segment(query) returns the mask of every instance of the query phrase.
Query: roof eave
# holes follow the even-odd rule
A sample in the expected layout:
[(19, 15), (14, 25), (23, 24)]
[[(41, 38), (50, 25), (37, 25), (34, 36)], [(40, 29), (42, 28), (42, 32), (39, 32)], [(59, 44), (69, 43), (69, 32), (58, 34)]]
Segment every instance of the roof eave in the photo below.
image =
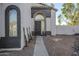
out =
[(58, 11), (56, 8), (48, 6), (48, 5), (42, 3), (38, 3), (48, 7), (50, 9), (54, 9), (52, 10)]

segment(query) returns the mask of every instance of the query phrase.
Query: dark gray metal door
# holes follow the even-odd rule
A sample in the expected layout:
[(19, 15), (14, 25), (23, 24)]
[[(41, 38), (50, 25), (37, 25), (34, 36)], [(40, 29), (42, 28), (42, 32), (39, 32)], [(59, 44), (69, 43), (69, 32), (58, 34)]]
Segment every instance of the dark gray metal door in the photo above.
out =
[[(7, 7), (6, 11), (5, 11), (5, 37), (1, 37), (1, 39), (0, 39), (0, 48), (20, 48), (21, 47), (21, 22), (20, 22), (20, 11), (18, 7), (15, 6), (15, 5), (12, 5)], [(11, 29), (12, 30), (14, 31), (17, 26), (16, 32), (15, 33), (17, 33), (17, 35), (14, 36), (14, 35), (11, 34), (10, 36), (10, 33), (12, 33), (12, 31), (10, 32), (10, 28), (11, 26), (10, 25), (13, 24), (14, 26), (12, 28), (14, 27), (14, 29)], [(12, 19), (14, 19), (14, 18), (12, 18), (13, 15), (16, 19), (17, 22), (16, 23), (17, 24), (16, 27), (14, 27), (15, 26), (15, 22), (14, 23)], [(12, 14), (11, 15), (12, 15), (10, 19), (10, 11), (12, 11)], [(17, 14), (16, 14), (16, 17), (15, 17), (15, 14), (14, 14), (15, 13), (14, 10), (16, 11)], [(12, 20), (12, 23), (10, 23), (10, 20)], [(13, 11), (12, 10), (13, 10)]]
[(35, 35), (41, 35), (41, 21), (35, 21)]

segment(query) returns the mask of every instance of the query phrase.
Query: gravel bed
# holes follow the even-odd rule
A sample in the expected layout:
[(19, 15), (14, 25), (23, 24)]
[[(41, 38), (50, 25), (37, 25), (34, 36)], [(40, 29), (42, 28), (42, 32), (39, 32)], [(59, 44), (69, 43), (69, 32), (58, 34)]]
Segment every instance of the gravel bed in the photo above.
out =
[(49, 56), (71, 56), (73, 52), (73, 48), (72, 48), (74, 45), (75, 39), (76, 41), (76, 36), (66, 36), (62, 35), (64, 36), (48, 36), (44, 37), (43, 41), (44, 39), (44, 43), (46, 47), (49, 54)]

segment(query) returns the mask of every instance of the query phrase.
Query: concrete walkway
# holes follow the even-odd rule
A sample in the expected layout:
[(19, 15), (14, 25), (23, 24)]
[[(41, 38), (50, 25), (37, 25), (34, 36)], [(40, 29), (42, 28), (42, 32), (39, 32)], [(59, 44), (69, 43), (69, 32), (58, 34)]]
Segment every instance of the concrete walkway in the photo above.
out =
[(36, 38), (36, 42), (34, 50), (34, 54), (32, 55), (37, 56), (48, 56), (48, 53), (44, 44), (43, 40), (43, 36), (37, 36)]

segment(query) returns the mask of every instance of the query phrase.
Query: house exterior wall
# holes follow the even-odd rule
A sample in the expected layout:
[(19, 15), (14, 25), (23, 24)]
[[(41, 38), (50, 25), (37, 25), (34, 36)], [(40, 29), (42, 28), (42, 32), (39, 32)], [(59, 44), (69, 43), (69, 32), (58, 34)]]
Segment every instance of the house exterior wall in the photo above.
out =
[(50, 22), (51, 18), (46, 18), (46, 31), (51, 31), (51, 26)]
[(3, 15), (2, 4), (0, 4), (0, 37), (4, 37), (5, 35), (5, 30), (4, 25), (5, 27), (4, 21), (6, 20), (2, 19), (5, 17)]
[(51, 11), (51, 17), (50, 21), (51, 27), (51, 35), (56, 35), (56, 10), (55, 12), (52, 8)]
[(34, 31), (34, 18), (30, 18), (32, 19), (31, 24), (32, 25), (31, 30)]
[[(22, 49), (25, 45), (25, 41), (24, 37), (23, 28), (25, 28), (26, 33), (25, 31), (25, 33), (27, 37), (28, 40), (27, 31), (26, 31), (27, 29), (26, 28), (30, 27), (31, 29), (31, 8), (30, 4), (26, 4), (22, 3), (24, 4), (20, 3), (21, 4), (15, 3), (2, 3), (4, 4), (0, 4), (0, 9), (1, 7), (0, 12), (1, 13), (0, 20), (0, 25), (1, 23), (0, 28), (0, 35), (1, 37), (5, 37), (5, 11), (8, 6), (13, 5), (17, 6), (20, 10), (21, 18), (21, 48), (18, 49)], [(15, 49), (14, 48), (14, 50), (15, 50)]]
[[(46, 31), (51, 31), (51, 27), (50, 20), (52, 18), (47, 18), (45, 19), (46, 21)], [(34, 30), (34, 18), (30, 18), (32, 19), (31, 23), (32, 27), (31, 26), (33, 32)]]

